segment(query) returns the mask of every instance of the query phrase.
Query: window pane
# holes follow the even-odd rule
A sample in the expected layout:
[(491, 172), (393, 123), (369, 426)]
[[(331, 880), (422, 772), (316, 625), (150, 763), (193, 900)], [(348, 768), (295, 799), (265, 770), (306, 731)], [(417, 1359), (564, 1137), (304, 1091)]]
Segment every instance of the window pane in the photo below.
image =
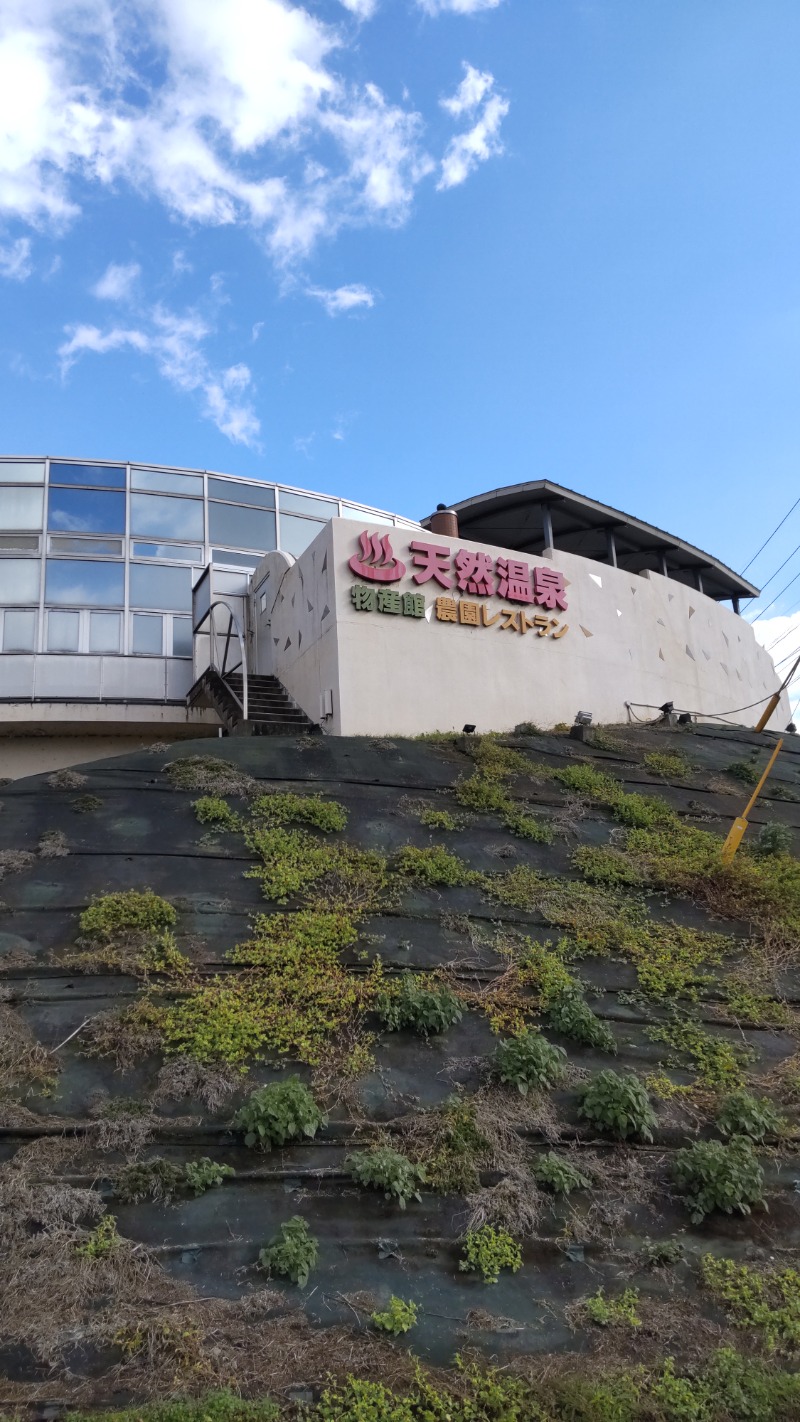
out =
[(338, 503), (294, 493), (280, 489), (280, 509), (303, 514), (316, 515), (326, 520), (338, 515)]
[(12, 483), (43, 484), (45, 467), (43, 462), (23, 462), (7, 461), (0, 463), (0, 483)]
[(39, 552), (39, 535), (34, 536), (22, 534), (0, 535), (0, 554), (12, 550), (27, 550)]
[(162, 608), (168, 610), (191, 611), (191, 569), (132, 563), (130, 567), (130, 606), (145, 608)]
[(125, 489), (125, 467), (102, 466), (78, 463), (66, 463), (50, 462), (50, 483), (60, 485), (88, 485), (116, 489)]
[(153, 469), (131, 468), (131, 488), (179, 494), (203, 496), (203, 480), (202, 475), (185, 474)]
[(78, 533), (98, 533), (121, 534), (125, 532), (125, 495), (121, 493), (78, 489), (50, 488), (49, 495), (48, 529)]
[(341, 507), (342, 511), (342, 517), (347, 518), (354, 519), (365, 523), (383, 525), (393, 525), (393, 520), (391, 517), (380, 515), (374, 513), (350, 504), (342, 503)]
[(275, 548), (275, 514), (223, 503), (209, 503), (210, 539), (215, 542), (231, 544), (234, 548), (240, 546), (267, 551)]
[(3, 652), (29, 652), (34, 650), (34, 646), (37, 612), (33, 610), (16, 611), (8, 610), (5, 614), (4, 623)]
[(192, 657), (192, 642), (191, 619), (174, 617), (172, 621), (172, 654), (177, 657)]
[(38, 529), (42, 528), (43, 493), (42, 489), (12, 487), (0, 487), (0, 529)]
[(47, 649), (51, 652), (77, 652), (79, 640), (79, 626), (80, 614), (76, 612), (49, 612), (47, 622)]
[(46, 580), (46, 602), (53, 604), (77, 606), (99, 606), (122, 607), (124, 603), (124, 565), (107, 562), (95, 562), (80, 560), (58, 560), (48, 559), (47, 563)]
[(195, 545), (170, 544), (135, 542), (133, 546), (133, 556), (142, 557), (164, 559), (171, 561), (179, 561), (184, 560), (200, 564), (205, 561), (202, 547)]
[(148, 494), (131, 494), (131, 532), (138, 535), (194, 539), (203, 541), (204, 535), (203, 502)]
[(323, 522), (291, 515), (281, 514), (281, 549), (297, 556), (307, 548), (319, 531), (325, 526)]
[(267, 509), (274, 509), (275, 504), (274, 486), (261, 484), (242, 484), (232, 481), (209, 478), (208, 483), (209, 498), (223, 500), (229, 503), (248, 504)]
[(121, 557), (123, 553), (123, 544), (121, 539), (110, 539), (53, 535), (49, 540), (49, 551), (54, 554), (73, 554), (85, 556), (108, 556)]
[(234, 567), (241, 567), (249, 569), (255, 569), (261, 560), (261, 555), (244, 554), (237, 551), (212, 549), (212, 563), (217, 564), (223, 564)]
[(135, 614), (132, 619), (133, 627), (133, 653), (140, 654), (162, 655), (162, 629), (163, 619), (159, 617)]
[(41, 565), (40, 560), (4, 558), (0, 562), (0, 603), (11, 604), (38, 603), (39, 597), (40, 573)]
[(89, 650), (93, 653), (119, 653), (120, 646), (121, 614), (114, 612), (91, 612), (90, 617), (90, 629)]

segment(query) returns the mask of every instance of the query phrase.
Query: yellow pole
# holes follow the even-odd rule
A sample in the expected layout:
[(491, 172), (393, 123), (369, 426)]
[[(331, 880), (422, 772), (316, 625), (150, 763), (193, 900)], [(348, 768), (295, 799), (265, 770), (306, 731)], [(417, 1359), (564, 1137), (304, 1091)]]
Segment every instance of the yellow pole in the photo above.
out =
[(741, 816), (735, 819), (722, 848), (722, 862), (727, 865), (732, 861), (748, 826), (748, 816), (756, 802), (784, 743), (782, 737), (777, 743), (766, 767), (747, 804)]
[(763, 731), (779, 702), (783, 691), (791, 681), (795, 672), (800, 664), (800, 657), (798, 657), (779, 689), (770, 699), (766, 707), (754, 729), (757, 733)]

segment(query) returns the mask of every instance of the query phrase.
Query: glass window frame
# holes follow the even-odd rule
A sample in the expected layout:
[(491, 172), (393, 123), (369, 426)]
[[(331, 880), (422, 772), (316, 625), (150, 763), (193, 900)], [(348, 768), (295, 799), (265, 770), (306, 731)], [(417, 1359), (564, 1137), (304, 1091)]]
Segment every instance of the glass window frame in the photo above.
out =
[[(127, 584), (127, 565), (122, 559), (84, 559), (65, 557), (48, 557), (45, 561), (45, 576), (44, 607), (67, 608), (94, 608), (116, 611), (124, 610)], [(68, 565), (80, 570), (85, 570), (88, 566), (101, 568), (106, 571), (119, 568), (122, 573), (122, 589), (120, 601), (88, 601), (84, 599), (70, 599), (60, 603), (48, 595), (47, 576), (51, 565)]]
[[(49, 460), (47, 485), (59, 488), (81, 488), (101, 491), (126, 492), (128, 484), (128, 465), (94, 464), (84, 461)], [(85, 470), (96, 470), (101, 473), (108, 471), (107, 482), (78, 477), (70, 478), (59, 478), (61, 470), (73, 469), (79, 472)]]
[[(137, 657), (165, 657), (165, 633), (164, 620), (165, 616), (164, 612), (142, 611), (132, 611), (128, 614), (130, 655)], [(155, 652), (151, 649), (137, 650), (135, 644), (137, 619), (139, 622), (146, 621), (152, 623), (158, 620), (161, 628), (160, 650)]]
[[(151, 542), (165, 542), (172, 541), (205, 545), (207, 541), (207, 523), (206, 500), (202, 497), (144, 491), (130, 490), (128, 494), (129, 506), (129, 536), (131, 540)], [(196, 533), (188, 531), (179, 535), (167, 535), (159, 531), (141, 531), (138, 526), (140, 507), (136, 500), (155, 501), (162, 503), (166, 500), (174, 501), (175, 505), (188, 504), (200, 510), (200, 530)], [(155, 505), (151, 502), (144, 507), (145, 514), (149, 507), (156, 516)], [(164, 511), (167, 515), (172, 510), (168, 509)]]
[[(0, 647), (3, 655), (31, 655), (36, 652), (38, 636), (38, 607), (30, 606), (26, 607), (7, 607), (3, 608), (2, 629), (2, 638), (0, 642)], [(6, 642), (9, 619), (16, 617), (31, 618), (33, 627), (32, 645), (28, 647), (7, 647)]]
[[(48, 490), (46, 517), (46, 530), (48, 534), (79, 536), (84, 535), (124, 539), (127, 529), (127, 517), (128, 513), (126, 492), (122, 490), (90, 487), (49, 485)], [(102, 513), (104, 499), (107, 507), (111, 507), (109, 500), (115, 500), (115, 521), (121, 519), (122, 527), (97, 527), (75, 528), (62, 527), (51, 522), (53, 516), (52, 505), (66, 494), (67, 498), (63, 516), (72, 517), (81, 516), (69, 511), (69, 495), (77, 496), (76, 503), (80, 504), (81, 496), (89, 495), (100, 500), (99, 508)]]
[[(82, 610), (74, 608), (48, 607), (45, 622), (45, 650), (48, 655), (81, 655), (82, 637)], [(52, 621), (59, 618), (75, 619), (76, 634), (75, 639), (75, 646), (63, 647), (50, 647), (50, 629)]]
[(20, 533), (41, 533), (45, 514), (44, 485), (23, 483), (15, 484), (10, 482), (0, 484), (0, 505), (3, 501), (3, 496), (16, 490), (33, 497), (34, 502), (37, 494), (41, 500), (41, 512), (37, 522), (0, 523), (0, 531), (5, 534)]
[[(191, 615), (191, 598), (193, 582), (192, 575), (192, 565), (185, 563), (175, 565), (159, 560), (140, 561), (131, 559), (128, 565), (128, 605), (131, 612), (151, 612), (157, 614), (173, 613), (187, 615)], [(143, 603), (136, 601), (133, 584), (136, 577), (134, 570), (141, 567), (149, 570), (151, 574), (156, 571), (165, 572), (172, 570), (189, 576), (189, 598), (187, 607), (177, 607), (162, 603)]]

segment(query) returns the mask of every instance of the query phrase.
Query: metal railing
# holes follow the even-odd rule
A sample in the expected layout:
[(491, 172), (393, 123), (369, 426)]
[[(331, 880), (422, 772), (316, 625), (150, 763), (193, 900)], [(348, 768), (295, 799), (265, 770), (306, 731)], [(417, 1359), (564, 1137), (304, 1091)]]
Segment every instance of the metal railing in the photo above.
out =
[[(196, 630), (205, 622), (209, 622), (210, 650), (210, 665), (226, 683), (227, 688), (242, 712), (244, 721), (248, 719), (248, 674), (245, 642), (238, 620), (229, 605), (220, 599), (211, 603), (205, 616)], [(241, 669), (242, 680), (242, 697), (241, 700), (225, 678)], [(227, 627), (220, 632), (217, 627), (215, 619), (215, 611), (222, 608), (228, 615)], [(230, 649), (238, 643), (239, 661), (235, 662), (228, 660), (233, 654)], [(223, 640), (222, 654), (220, 658), (220, 640)]]

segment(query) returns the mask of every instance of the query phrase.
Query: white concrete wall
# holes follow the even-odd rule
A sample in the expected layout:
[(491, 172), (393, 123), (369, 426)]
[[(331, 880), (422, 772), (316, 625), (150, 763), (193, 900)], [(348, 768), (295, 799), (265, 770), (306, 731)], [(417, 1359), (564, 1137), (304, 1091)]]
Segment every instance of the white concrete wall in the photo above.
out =
[[(644, 720), (665, 701), (704, 716), (728, 714), (738, 724), (754, 725), (762, 708), (742, 709), (769, 696), (780, 684), (770, 657), (757, 643), (749, 625), (730, 609), (685, 586), (656, 574), (643, 577), (556, 550), (552, 557), (525, 560), (559, 569), (567, 581), (568, 612), (557, 614), (570, 628), (560, 639), (500, 629), (502, 621), (479, 627), (437, 622), (434, 607), (438, 594), (486, 604), (489, 615), (521, 604), (448, 592), (431, 582), (416, 588), (409, 544), (415, 538), (451, 548), (485, 551), (496, 560), (505, 550), (403, 529), (389, 530), (393, 552), (408, 566), (404, 578), (391, 587), (425, 594), (425, 619), (356, 610), (350, 597), (355, 578), (347, 564), (365, 524), (335, 519), (283, 576), (272, 614), (273, 669), (298, 703), (313, 719), (319, 719), (320, 697), (333, 689), (333, 715), (325, 729), (335, 734), (413, 734), (475, 723), (479, 730), (508, 730), (525, 720), (543, 727), (574, 720), (577, 710), (592, 711), (595, 723), (618, 723), (628, 720), (627, 701)], [(784, 695), (770, 726), (786, 726), (790, 707)], [(526, 606), (528, 616), (541, 609)]]
[(332, 734), (343, 734), (340, 710), (337, 619), (331, 524), (327, 524), (310, 546), (296, 560), (279, 551), (265, 556), (253, 575), (250, 618), (254, 671), (277, 675), (291, 697), (314, 720)]

